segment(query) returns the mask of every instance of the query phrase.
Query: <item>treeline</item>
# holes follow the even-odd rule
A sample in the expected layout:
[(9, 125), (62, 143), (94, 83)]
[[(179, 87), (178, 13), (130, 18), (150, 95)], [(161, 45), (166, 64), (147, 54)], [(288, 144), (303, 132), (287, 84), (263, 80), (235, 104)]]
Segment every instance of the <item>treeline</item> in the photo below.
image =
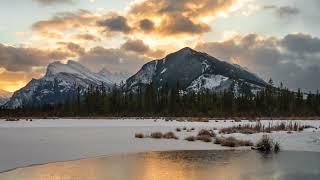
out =
[(298, 117), (320, 116), (320, 96), (319, 92), (315, 94), (303, 94), (300, 90), (293, 92), (282, 86), (275, 88), (271, 80), (266, 88), (256, 93), (252, 93), (249, 87), (245, 84), (240, 85), (239, 92), (235, 93), (229, 90), (220, 93), (216, 93), (209, 91), (204, 91), (197, 93), (192, 92), (186, 93), (179, 88), (179, 82), (175, 88), (170, 88), (166, 86), (158, 90), (151, 84), (145, 87), (136, 89), (136, 92), (125, 92), (124, 89), (114, 86), (111, 91), (107, 90), (104, 86), (96, 87), (90, 86), (85, 93), (81, 93), (79, 88), (76, 94), (64, 103), (48, 106), (25, 108), (13, 110), (3, 110), (0, 115), (4, 116), (15, 113), (17, 115), (25, 116), (29, 115), (67, 117), (77, 117), (81, 116), (85, 117), (92, 116), (117, 117), (130, 117), (134, 116), (149, 117), (164, 116), (203, 117), (289, 117), (293, 116)]

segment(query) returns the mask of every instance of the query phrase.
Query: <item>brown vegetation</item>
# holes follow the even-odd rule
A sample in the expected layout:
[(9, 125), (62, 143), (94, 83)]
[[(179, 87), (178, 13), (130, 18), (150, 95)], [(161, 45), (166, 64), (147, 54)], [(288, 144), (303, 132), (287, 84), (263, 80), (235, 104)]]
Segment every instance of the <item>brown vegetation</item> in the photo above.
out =
[(204, 142), (212, 142), (212, 137), (208, 135), (200, 135), (202, 136), (197, 136), (196, 139)]
[(190, 137), (186, 137), (185, 140), (190, 141), (196, 141), (198, 139), (194, 136), (188, 136)]
[(214, 142), (216, 144), (221, 144), (222, 146), (231, 147), (248, 146), (253, 146), (253, 143), (251, 141), (247, 140), (239, 140), (233, 137), (230, 137), (226, 138), (216, 138)]
[(280, 151), (280, 146), (279, 142), (276, 142), (271, 138), (267, 135), (263, 135), (261, 139), (257, 142), (256, 147), (255, 147), (252, 149), (258, 150), (262, 152), (268, 153), (272, 151), (276, 152), (276, 153)]
[(169, 132), (162, 134), (164, 133), (158, 132), (154, 132), (150, 134), (150, 136), (145, 135), (141, 133), (136, 133), (135, 136), (137, 138), (143, 138), (147, 137), (155, 139), (179, 139), (173, 132)]
[(219, 131), (219, 133), (226, 134), (239, 133), (246, 134), (250, 134), (263, 132), (266, 133), (270, 133), (273, 131), (302, 131), (307, 128), (314, 128), (313, 126), (307, 125), (301, 125), (296, 122), (295, 123), (291, 122), (290, 123), (282, 122), (279, 124), (273, 125), (272, 126), (270, 122), (269, 125), (266, 126), (261, 123), (262, 122), (258, 122), (255, 124), (247, 124), (229, 127), (223, 128)]
[(166, 139), (178, 139), (178, 138), (173, 132), (169, 132), (164, 134), (163, 135), (162, 137)]
[(144, 138), (144, 134), (140, 133), (136, 133), (135, 136), (135, 138)]
[(211, 130), (209, 130), (203, 129), (199, 131), (198, 136), (205, 136), (214, 137), (217, 135)]
[(20, 119), (18, 118), (7, 118), (6, 121), (20, 121)]

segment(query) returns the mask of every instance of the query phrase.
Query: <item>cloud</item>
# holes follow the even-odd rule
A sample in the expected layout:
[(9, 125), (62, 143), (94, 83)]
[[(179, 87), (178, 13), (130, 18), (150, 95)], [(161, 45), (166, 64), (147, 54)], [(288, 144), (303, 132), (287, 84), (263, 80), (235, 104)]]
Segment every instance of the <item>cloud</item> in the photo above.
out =
[(40, 21), (37, 22), (32, 25), (32, 30), (38, 32), (62, 32), (66, 30), (73, 29), (79, 29), (84, 28), (95, 27), (96, 25), (96, 20), (99, 18), (90, 12), (85, 10), (79, 10), (79, 11), (72, 13), (68, 12), (60, 13), (56, 14), (52, 19)]
[(150, 32), (150, 31), (154, 30), (155, 26), (153, 22), (151, 20), (147, 19), (142, 19), (141, 21), (140, 19), (139, 25), (140, 29), (146, 32)]
[(237, 1), (235, 0), (223, 0), (225, 1), (217, 0), (196, 0), (198, 1), (186, 0), (182, 1), (178, 0), (145, 0), (134, 3), (129, 7), (129, 11), (127, 16), (134, 20), (131, 21), (138, 21), (139, 26), (142, 30), (147, 32), (154, 31), (158, 34), (169, 35), (183, 35), (202, 34), (206, 32), (210, 31), (210, 26), (201, 20), (206, 17), (215, 17), (218, 13), (228, 9)]
[[(205, 33), (210, 32), (212, 28), (210, 24), (211, 20), (218, 17), (221, 13), (226, 14), (233, 12), (240, 7), (247, 7), (243, 4), (253, 0), (199, 0), (195, 1), (191, 0), (136, 0), (123, 11), (107, 11), (96, 13), (84, 10), (80, 10), (75, 12), (65, 12), (56, 14), (53, 18), (36, 22), (32, 26), (32, 40), (36, 40), (40, 47), (46, 45), (50, 46), (57, 42), (61, 42), (63, 38), (67, 42), (73, 42), (91, 47), (99, 46), (98, 41), (104, 44), (110, 42), (110, 38), (126, 40), (127, 39), (143, 39), (154, 47), (162, 49), (166, 46), (170, 48), (175, 47), (175, 49), (191, 44), (201, 37)], [(175, 44), (165, 45), (177, 38), (181, 39)], [(158, 52), (152, 52), (153, 55), (162, 53)], [(86, 43), (84, 41), (93, 41)], [(42, 42), (47, 42), (47, 44), (41, 43)]]
[(304, 54), (315, 53), (319, 53), (320, 51), (320, 39), (316, 37), (312, 37), (311, 35), (307, 34), (300, 33), (298, 34), (290, 34), (284, 37), (283, 42), (282, 40), (282, 45), (288, 49), (290, 51), (295, 52), (301, 55)]
[(299, 14), (299, 9), (295, 7), (287, 6), (281, 6), (283, 7), (279, 7), (276, 11), (276, 14), (280, 17), (286, 17)]
[(127, 20), (124, 16), (119, 16), (117, 15), (98, 22), (97, 24), (100, 26), (105, 27), (107, 30), (115, 32), (129, 33), (131, 31), (131, 27), (129, 27)]
[[(271, 77), (278, 82), (282, 81), (290, 88), (296, 89), (300, 87), (306, 90), (315, 90), (320, 89), (320, 85), (318, 82), (318, 78), (320, 75), (320, 66), (318, 61), (320, 50), (320, 39), (304, 34), (290, 34), (282, 38), (268, 37), (255, 34), (250, 34), (245, 36), (235, 36), (234, 38), (221, 42), (217, 42), (199, 43), (196, 49), (210, 54), (222, 60), (228, 61), (231, 63), (237, 63), (260, 75), (266, 80)], [(301, 45), (297, 45), (297, 41), (303, 44)], [(302, 55), (308, 53), (307, 57)], [(312, 48), (310, 50), (310, 44)]]
[(231, 7), (237, 0), (199, 0), (195, 1), (191, 0), (182, 0), (184, 1), (178, 0), (143, 0), (145, 1), (140, 1), (132, 4), (130, 10), (130, 14), (132, 14), (140, 17), (142, 16), (147, 17), (167, 15), (173, 15), (178, 14), (183, 15), (190, 18), (197, 18), (205, 16), (211, 16), (215, 15), (219, 12), (227, 9)]
[(33, 0), (41, 4), (42, 5), (47, 5), (62, 4), (71, 4), (75, 2), (75, 0)]
[(137, 40), (129, 39), (121, 46), (121, 49), (127, 51), (136, 53), (140, 55), (146, 56), (152, 58), (159, 58), (161, 57), (166, 53), (162, 50), (153, 50), (146, 44), (141, 40)]
[(102, 40), (98, 37), (94, 35), (86, 33), (82, 34), (77, 34), (73, 36), (75, 39), (83, 40), (88, 41), (98, 41)]
[(101, 47), (96, 47), (94, 48), (93, 48), (85, 54), (79, 57), (79, 62), (93, 70), (98, 71), (102, 69), (104, 67), (106, 67), (112, 71), (121, 72), (123, 72), (136, 73), (141, 66), (146, 63), (149, 59), (143, 56), (137, 55), (136, 53), (132, 53), (125, 51), (121, 49), (108, 49)]
[(286, 18), (292, 16), (298, 15), (300, 13), (300, 9), (296, 7), (288, 6), (280, 6), (280, 7), (273, 5), (267, 5), (262, 8), (268, 10), (270, 9), (274, 10), (275, 15), (281, 18)]
[[(110, 12), (103, 15), (97, 15), (88, 11), (82, 10), (72, 13), (68, 12), (56, 14), (52, 19), (37, 22), (32, 25), (32, 30), (41, 35), (58, 35), (59, 33), (70, 32), (73, 30), (94, 29), (96, 30), (102, 28), (104, 32), (118, 32), (126, 34), (141, 34), (148, 32), (150, 36), (152, 35), (156, 36), (163, 35), (161, 36), (192, 35), (199, 35), (210, 31), (210, 26), (202, 19), (216, 17), (219, 13), (229, 9), (237, 2), (241, 0), (197, 0), (199, 1), (187, 0), (182, 1), (176, 0), (146, 0), (133, 2), (121, 16), (119, 12)], [(43, 1), (47, 3), (53, 3), (53, 1)]]
[(62, 51), (47, 51), (34, 48), (21, 48), (10, 46), (6, 46), (2, 44), (0, 44), (0, 67), (4, 68), (9, 71), (14, 71), (12, 72), (21, 71), (26, 72), (30, 70), (34, 67), (40, 67), (45, 65), (55, 60), (60, 60), (72, 56), (70, 53)]
[(165, 18), (160, 26), (162, 28), (158, 31), (161, 33), (165, 35), (170, 35), (189, 34), (189, 35), (196, 34), (202, 34), (210, 31), (210, 27), (207, 24), (199, 22), (194, 22), (190, 19), (186, 17), (179, 15), (174, 16), (176, 17), (169, 16)]
[(122, 45), (121, 48), (127, 51), (131, 51), (141, 53), (145, 53), (149, 51), (150, 50), (149, 46), (148, 46), (141, 40), (132, 40), (130, 39)]
[(59, 42), (58, 44), (62, 45), (64, 48), (65, 49), (69, 51), (69, 52), (75, 54), (72, 56), (77, 57), (78, 55), (82, 55), (85, 54), (85, 49), (79, 45), (71, 42)]

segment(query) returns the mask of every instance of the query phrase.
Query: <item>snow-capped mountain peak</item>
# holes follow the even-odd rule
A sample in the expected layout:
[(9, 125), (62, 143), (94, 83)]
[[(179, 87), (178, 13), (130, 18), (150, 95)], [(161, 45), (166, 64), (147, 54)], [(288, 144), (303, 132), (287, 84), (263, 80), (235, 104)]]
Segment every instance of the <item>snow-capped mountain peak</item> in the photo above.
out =
[(76, 62), (71, 60), (69, 60), (66, 65), (60, 62), (55, 62), (49, 65), (47, 69), (46, 77), (49, 78), (56, 75), (60, 73), (68, 74), (72, 74), (80, 77), (81, 78), (87, 79), (93, 81), (97, 83), (100, 82), (109, 83), (107, 84), (112, 84), (113, 82), (106, 77), (104, 77), (97, 73), (95, 73), (91, 71), (87, 68)]
[(133, 76), (127, 80), (126, 85), (127, 89), (135, 90), (137, 86), (145, 85), (152, 83), (158, 90), (167, 85), (170, 87), (176, 87), (178, 82), (181, 89), (191, 91), (209, 90), (214, 91), (222, 91), (230, 89), (231, 90), (239, 84), (247, 83), (255, 87), (263, 87), (267, 84), (261, 79), (252, 73), (237, 65), (233, 65), (210, 56), (208, 54), (196, 51), (188, 47), (187, 47), (170, 54), (163, 59), (152, 61), (146, 64)]

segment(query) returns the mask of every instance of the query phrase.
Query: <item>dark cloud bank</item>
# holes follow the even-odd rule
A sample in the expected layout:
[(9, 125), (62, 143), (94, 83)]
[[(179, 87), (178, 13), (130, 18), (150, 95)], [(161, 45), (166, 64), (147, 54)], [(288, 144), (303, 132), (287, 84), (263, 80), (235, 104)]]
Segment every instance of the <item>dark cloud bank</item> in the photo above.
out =
[(265, 79), (272, 78), (278, 82), (282, 82), (290, 88), (294, 89), (301, 88), (306, 91), (310, 90), (315, 91), (320, 88), (319, 78), (320, 76), (320, 39), (306, 34), (290, 34), (281, 39), (271, 37), (269, 38), (261, 38), (259, 35), (251, 34), (246, 36), (222, 42), (213, 42), (198, 44), (197, 49), (201, 51), (206, 52), (216, 57), (230, 62), (234, 59), (238, 59), (241, 65), (246, 67), (263, 77)]

